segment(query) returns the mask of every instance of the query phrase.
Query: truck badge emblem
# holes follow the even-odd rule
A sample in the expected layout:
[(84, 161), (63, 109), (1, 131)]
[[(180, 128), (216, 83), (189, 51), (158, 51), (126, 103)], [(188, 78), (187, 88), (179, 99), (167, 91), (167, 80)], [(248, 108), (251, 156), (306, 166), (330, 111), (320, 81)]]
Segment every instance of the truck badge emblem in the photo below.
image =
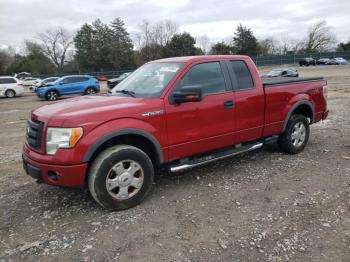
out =
[(145, 113), (142, 114), (143, 117), (148, 117), (152, 116), (161, 115), (164, 113), (164, 110), (161, 110), (157, 111), (153, 111)]

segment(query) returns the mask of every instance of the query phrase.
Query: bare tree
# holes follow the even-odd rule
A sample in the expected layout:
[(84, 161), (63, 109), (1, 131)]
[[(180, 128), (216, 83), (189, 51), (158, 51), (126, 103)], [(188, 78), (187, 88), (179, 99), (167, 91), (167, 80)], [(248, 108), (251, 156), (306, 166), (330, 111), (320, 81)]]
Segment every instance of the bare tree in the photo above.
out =
[(135, 45), (139, 49), (152, 45), (165, 46), (169, 42), (173, 35), (177, 33), (178, 29), (177, 25), (173, 22), (169, 20), (160, 21), (152, 26), (148, 21), (144, 20), (139, 26), (139, 30), (134, 35), (134, 39)]
[(203, 52), (204, 54), (208, 54), (210, 50), (211, 46), (210, 40), (208, 36), (206, 35), (202, 35), (196, 38), (196, 46), (200, 48)]
[(41, 43), (44, 53), (50, 58), (60, 72), (64, 65), (68, 61), (69, 50), (72, 45), (73, 41), (72, 37), (63, 27), (59, 27), (56, 29), (50, 29), (46, 30), (46, 32), (39, 34), (39, 39)]
[(309, 30), (308, 34), (305, 40), (305, 51), (307, 52), (324, 51), (329, 49), (336, 43), (336, 39), (334, 35), (331, 31), (331, 28), (327, 25), (326, 21), (322, 20), (313, 25)]

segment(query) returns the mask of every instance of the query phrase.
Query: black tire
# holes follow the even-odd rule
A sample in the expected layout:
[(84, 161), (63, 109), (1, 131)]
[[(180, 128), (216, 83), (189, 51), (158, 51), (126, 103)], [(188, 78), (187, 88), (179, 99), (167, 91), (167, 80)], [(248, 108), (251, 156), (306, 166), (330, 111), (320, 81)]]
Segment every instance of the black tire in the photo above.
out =
[[(150, 191), (154, 180), (154, 170), (152, 162), (148, 155), (141, 150), (135, 147), (127, 145), (116, 145), (118, 146), (113, 146), (100, 153), (97, 158), (93, 162), (88, 173), (88, 184), (89, 190), (92, 196), (96, 201), (98, 203), (105, 208), (111, 210), (122, 210), (134, 207), (135, 206), (142, 202)], [(114, 179), (120, 181), (117, 183), (129, 182), (121, 176), (128, 172), (124, 170), (129, 170), (131, 166), (127, 169), (123, 169), (124, 173), (120, 175), (113, 171), (115, 166), (124, 161), (131, 161), (137, 163), (141, 169), (142, 175), (142, 183), (138, 189), (134, 189), (132, 185), (128, 184), (122, 186), (127, 188), (128, 197), (124, 199), (118, 199), (119, 192), (110, 192), (107, 185), (111, 179)], [(121, 190), (121, 185), (120, 185), (116, 187), (117, 191)], [(130, 189), (137, 191), (129, 193)], [(111, 175), (115, 175), (115, 177), (111, 178)]]
[(14, 90), (10, 89), (9, 89), (5, 92), (5, 96), (8, 98), (14, 98), (16, 96), (16, 92)]
[[(297, 154), (303, 151), (308, 141), (310, 132), (309, 122), (305, 116), (297, 114), (293, 114), (288, 121), (286, 129), (281, 135), (279, 138), (279, 145), (281, 150), (287, 153), (292, 154)], [(304, 126), (305, 131), (305, 137), (301, 140), (302, 136), (301, 134), (300, 137), (294, 138), (295, 130), (298, 126), (299, 124), (303, 126)], [(298, 140), (298, 142), (295, 141)]]
[(95, 88), (91, 87), (89, 87), (85, 90), (84, 94), (87, 95), (91, 95), (96, 94), (96, 92)]
[(58, 96), (59, 96), (58, 92), (54, 90), (51, 90), (47, 92), (45, 96), (45, 99), (48, 101), (53, 101), (57, 100)]

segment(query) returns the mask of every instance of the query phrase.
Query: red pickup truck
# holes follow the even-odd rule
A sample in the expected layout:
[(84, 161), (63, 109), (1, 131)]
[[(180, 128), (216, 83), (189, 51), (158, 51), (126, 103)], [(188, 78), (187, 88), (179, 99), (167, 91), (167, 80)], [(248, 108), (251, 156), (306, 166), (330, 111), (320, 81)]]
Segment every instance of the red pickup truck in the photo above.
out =
[(147, 63), (138, 69), (106, 95), (84, 96), (49, 104), (32, 111), (28, 124), (25, 144), (23, 150), (23, 165), (26, 173), (39, 181), (53, 185), (76, 187), (87, 186), (93, 197), (100, 205), (109, 209), (118, 210), (133, 207), (142, 201), (150, 190), (154, 179), (155, 171), (167, 166), (172, 172), (188, 169), (212, 161), (262, 147), (264, 143), (275, 140), (283, 151), (293, 154), (301, 152), (307, 144), (310, 132), (309, 125), (327, 117), (327, 82), (321, 78), (273, 79), (263, 83), (255, 66), (249, 56), (204, 56), (168, 58)]

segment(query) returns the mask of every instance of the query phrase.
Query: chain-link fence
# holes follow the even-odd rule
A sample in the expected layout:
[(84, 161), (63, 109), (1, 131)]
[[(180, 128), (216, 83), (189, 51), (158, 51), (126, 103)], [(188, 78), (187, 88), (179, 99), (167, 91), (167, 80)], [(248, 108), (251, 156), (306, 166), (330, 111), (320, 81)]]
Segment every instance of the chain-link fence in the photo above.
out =
[(37, 77), (43, 79), (49, 77), (59, 77), (69, 75), (81, 75), (100, 76), (106, 76), (108, 79), (115, 78), (119, 77), (121, 74), (134, 71), (136, 69), (134, 68), (129, 68), (124, 70), (110, 71), (92, 72), (83, 72), (85, 73), (79, 72), (74, 73), (56, 74), (47, 74), (37, 75), (33, 75), (33, 77)]
[(317, 59), (324, 58), (330, 58), (341, 57), (345, 59), (350, 59), (350, 51), (340, 51), (338, 52), (328, 52), (297, 54), (270, 56), (252, 57), (253, 60), (257, 66), (273, 65), (294, 64), (298, 64), (300, 60), (307, 57), (311, 57), (317, 60)]
[[(350, 51), (341, 51), (337, 52), (329, 52), (315, 53), (295, 54), (283, 55), (265, 56), (251, 57), (257, 66), (274, 65), (294, 64), (298, 64), (300, 60), (307, 57), (311, 57), (315, 59), (326, 58), (330, 58), (341, 57), (346, 59), (350, 59)], [(131, 72), (135, 70), (135, 68), (127, 68), (129, 69), (114, 71), (103, 71), (99, 72), (79, 73), (71, 73), (69, 74), (80, 75), (85, 74), (83, 75), (102, 76), (106, 76), (108, 79), (115, 78), (126, 72)], [(64, 74), (57, 74), (35, 75), (35, 77), (44, 78), (54, 76), (61, 76), (68, 75), (68, 73)]]

